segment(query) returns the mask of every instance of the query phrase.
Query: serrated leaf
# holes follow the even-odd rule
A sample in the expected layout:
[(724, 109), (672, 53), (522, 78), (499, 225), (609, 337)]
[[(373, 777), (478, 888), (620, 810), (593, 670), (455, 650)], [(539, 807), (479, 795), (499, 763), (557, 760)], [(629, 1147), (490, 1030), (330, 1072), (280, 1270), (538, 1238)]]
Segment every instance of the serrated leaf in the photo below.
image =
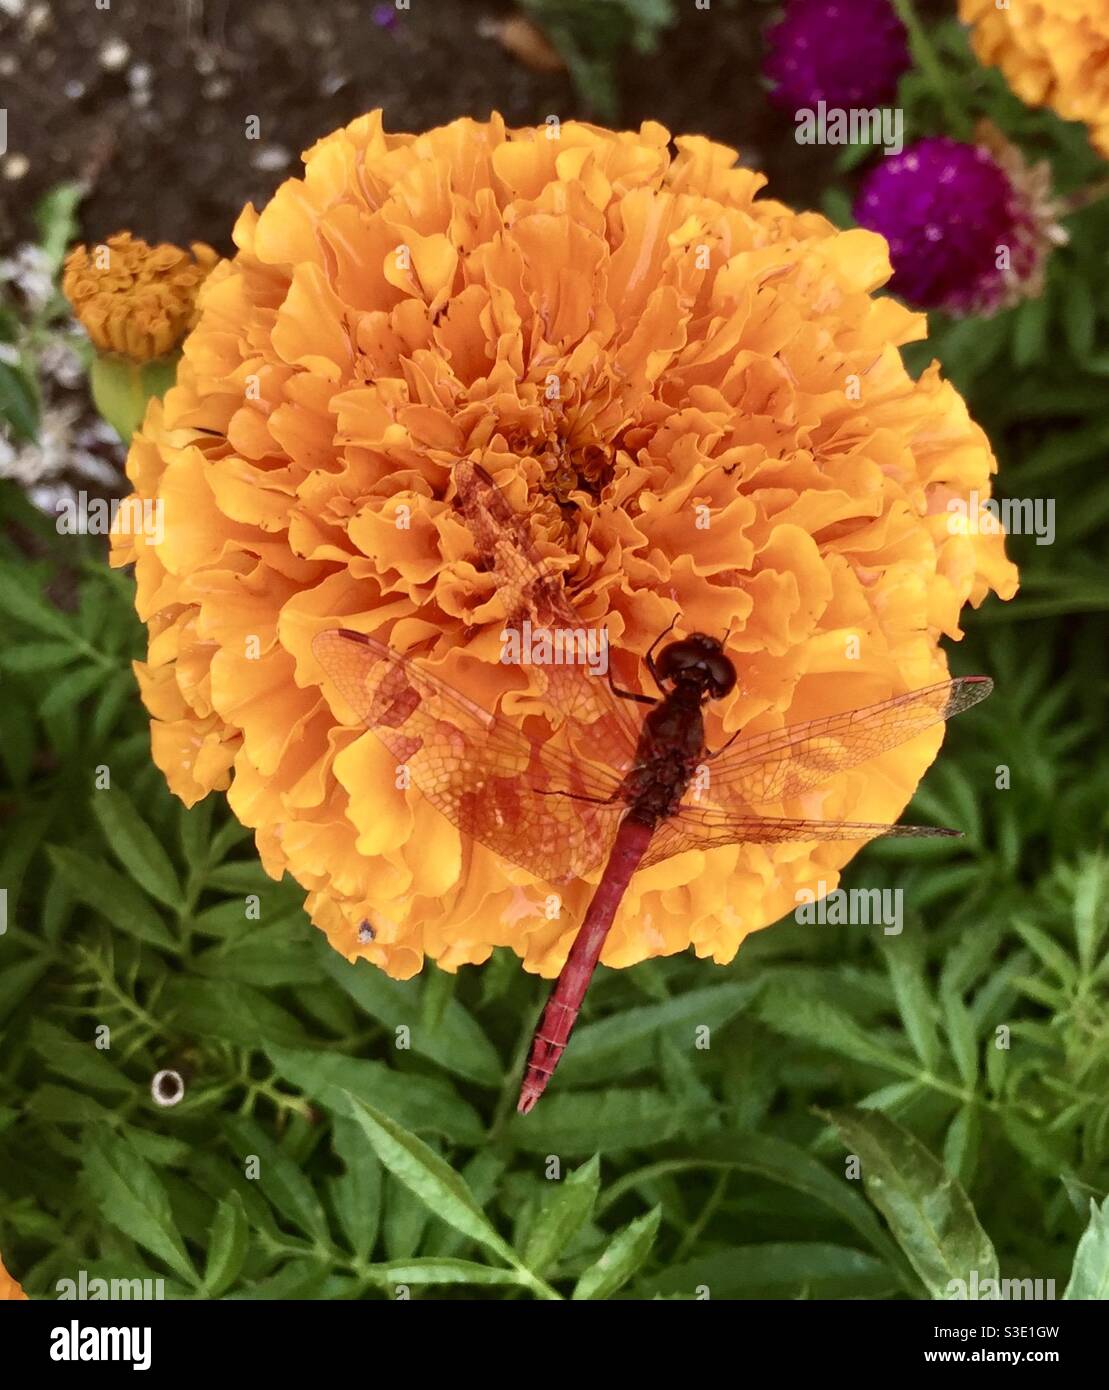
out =
[(651, 1211), (631, 1222), (614, 1236), (606, 1249), (594, 1264), (582, 1272), (571, 1296), (574, 1301), (606, 1299), (637, 1272), (648, 1256), (658, 1232), (662, 1211), (661, 1206), (655, 1206)]
[(440, 1134), (456, 1143), (479, 1144), (484, 1132), (479, 1114), (457, 1095), (450, 1083), (439, 1078), (399, 1073), (383, 1062), (349, 1057), (334, 1052), (316, 1052), (267, 1043), (266, 1051), (278, 1072), (298, 1089), (332, 1109), (344, 1110), (346, 1092), (388, 1113), (400, 1125), (418, 1132)]
[(77, 208), (87, 191), (87, 187), (83, 182), (67, 181), (55, 185), (43, 197), (36, 206), (34, 213), (40, 247), (47, 261), (51, 276), (56, 275), (62, 264), (67, 249), (77, 234)]
[(460, 1176), (424, 1142), (383, 1112), (348, 1093), (348, 1105), (353, 1119), (363, 1130), (385, 1168), (425, 1204), (433, 1214), (456, 1230), (488, 1249), (507, 1264), (518, 1268), (519, 1261), (512, 1249), (492, 1226)]
[(917, 1071), (913, 1064), (874, 1041), (852, 1017), (816, 996), (803, 997), (784, 991), (770, 991), (759, 1006), (759, 1014), (770, 1027), (789, 1036), (796, 1037), (864, 1064), (904, 1074)]
[(972, 1091), (977, 1083), (979, 1067), (978, 1044), (973, 1017), (961, 998), (951, 990), (941, 991), (941, 1004), (946, 1031), (958, 1072), (965, 1087)]
[(66, 642), (42, 641), (24, 643), (0, 653), (0, 668), (19, 674), (54, 671), (70, 664), (80, 655), (76, 647)]
[(299, 1021), (265, 994), (245, 984), (229, 981), (183, 977), (169, 980), (163, 995), (164, 1006), (171, 1011), (177, 1025), (199, 1036), (216, 1038), (248, 1048), (260, 1048), (271, 1042), (292, 1045), (304, 1043), (306, 1035)]
[(196, 1285), (196, 1276), (175, 1222), (166, 1191), (152, 1166), (128, 1143), (119, 1137), (94, 1131), (85, 1138), (84, 1174), (89, 1189), (104, 1219), (158, 1258), (186, 1282)]
[(325, 970), (362, 1009), (390, 1029), (403, 1025), (409, 1028), (411, 1050), (456, 1074), (484, 1086), (499, 1087), (502, 1079), (502, 1066), (497, 1052), (477, 1023), (456, 997), (443, 998), (440, 1015), (433, 1021), (425, 1020), (422, 998), (423, 981), (396, 981), (367, 962), (348, 963), (324, 942), (315, 945)]
[(947, 1130), (944, 1143), (944, 1165), (948, 1172), (965, 1187), (969, 1185), (974, 1175), (981, 1134), (981, 1124), (978, 1107), (966, 1104), (957, 1112)]
[(940, 1050), (935, 1018), (935, 1009), (925, 983), (919, 953), (903, 941), (885, 945), (884, 953), (901, 1019), (908, 1037), (918, 1058), (927, 1070), (934, 1072), (939, 1066)]
[(71, 644), (76, 645), (76, 638), (71, 620), (38, 593), (38, 584), (29, 584), (27, 573), (0, 566), (0, 610), (29, 627), (40, 637), (47, 632), (53, 633)]
[(236, 1142), (240, 1169), (249, 1156), (257, 1157), (259, 1164), (257, 1182), (278, 1213), (298, 1229), (320, 1241), (328, 1241), (328, 1229), (325, 1215), (310, 1181), (295, 1160), (279, 1145), (274, 1142), (256, 1122), (237, 1116), (226, 1120), (226, 1128)]
[[(384, 1181), (385, 1211), (382, 1229), (382, 1238), (386, 1256), (389, 1261), (413, 1259), (419, 1254), (432, 1221), (431, 1212), (423, 1200), (398, 1181), (393, 1175), (387, 1174)], [(427, 1251), (427, 1254), (444, 1253)]]
[(332, 1183), (332, 1193), (338, 1217), (354, 1254), (360, 1259), (368, 1259), (376, 1243), (380, 1226), (382, 1198), (382, 1166), (374, 1151), (367, 1143), (360, 1127), (343, 1114), (333, 1119), (332, 1146), (344, 1165), (345, 1172)]
[(248, 1248), (249, 1227), (244, 1206), (237, 1193), (232, 1192), (218, 1205), (209, 1235), (206, 1265), (203, 1284), (206, 1295), (213, 1298), (218, 1297), (234, 1283), (242, 1268)]
[(91, 799), (93, 813), (110, 848), (134, 880), (152, 897), (175, 911), (181, 906), (182, 892), (170, 859), (157, 837), (140, 815), (127, 795), (119, 788), (95, 792)]
[(698, 1158), (728, 1165), (784, 1185), (817, 1201), (854, 1227), (887, 1262), (911, 1291), (916, 1292), (918, 1287), (903, 1266), (898, 1253), (862, 1196), (843, 1178), (833, 1174), (808, 1152), (773, 1135), (751, 1132), (710, 1137), (698, 1146)]
[(1079, 1240), (1069, 1282), (1062, 1296), (1067, 1300), (1109, 1300), (1109, 1197), (1100, 1208), (1091, 1200), (1089, 1224)]
[(514, 1115), (509, 1126), (509, 1136), (516, 1147), (530, 1153), (557, 1153), (567, 1158), (639, 1147), (651, 1147), (683, 1132), (688, 1138), (713, 1114), (700, 1106), (683, 1107), (658, 1090), (619, 1090), (548, 1094), (530, 1115)]
[(635, 1289), (640, 1297), (679, 1295), (689, 1299), (781, 1298), (785, 1296), (834, 1298), (889, 1296), (896, 1288), (895, 1278), (879, 1260), (865, 1252), (834, 1244), (815, 1242), (779, 1242), (733, 1247), (697, 1257), (668, 1269)]
[(883, 1114), (857, 1109), (842, 1109), (825, 1116), (836, 1129), (848, 1151), (859, 1157), (864, 1187), (889, 1224), (892, 1233), (934, 1299), (950, 1298), (949, 1285), (954, 1279), (969, 1283), (974, 1270), (980, 1280), (999, 1277), (996, 1253), (962, 1187), (914, 1137)]
[(6, 965), (0, 973), (0, 1021), (24, 999), (40, 976), (46, 971), (50, 963), (48, 958), (37, 957)]
[(133, 1094), (136, 1089), (135, 1084), (115, 1067), (104, 1052), (98, 1049), (92, 1040), (81, 1041), (45, 1019), (39, 1018), (31, 1022), (30, 1041), (32, 1047), (44, 1061), (48, 1070), (71, 1079), (86, 1087), (124, 1094)]
[(75, 900), (95, 909), (110, 923), (140, 940), (163, 949), (174, 949), (175, 942), (153, 905), (132, 883), (107, 865), (73, 848), (53, 845), (48, 851), (51, 860)]
[(1077, 967), (1062, 947), (1047, 933), (1020, 916), (1013, 918), (1012, 925), (1023, 941), (1055, 975), (1062, 984), (1073, 988), (1078, 978)]
[(713, 1029), (723, 1026), (748, 1003), (760, 987), (758, 981), (727, 983), (688, 992), (662, 1003), (627, 1009), (606, 1019), (578, 1027), (557, 1072), (561, 1084), (572, 1085), (605, 1081), (655, 1067), (655, 1039), (664, 1038), (693, 1050), (696, 1028), (703, 1026)]
[(592, 1214), (600, 1186), (600, 1159), (595, 1155), (560, 1182), (552, 1182), (526, 1240), (523, 1253), (525, 1263), (537, 1273), (545, 1274)]
[(0, 362), (0, 420), (6, 421), (15, 437), (26, 442), (34, 441), (38, 434), (40, 419), (38, 400), (32, 381), (27, 373), (4, 362)]

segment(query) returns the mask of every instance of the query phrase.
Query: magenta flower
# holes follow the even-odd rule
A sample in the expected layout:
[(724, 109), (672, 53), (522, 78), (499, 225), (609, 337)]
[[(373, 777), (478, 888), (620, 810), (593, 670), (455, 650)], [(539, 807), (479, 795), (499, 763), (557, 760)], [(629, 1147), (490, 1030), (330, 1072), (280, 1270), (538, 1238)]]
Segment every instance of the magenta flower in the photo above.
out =
[(943, 310), (954, 315), (988, 314), (1039, 291), (1043, 264), (1050, 246), (1066, 238), (1055, 224), (1046, 169), (1029, 170), (1013, 147), (987, 132), (976, 146), (940, 136), (921, 140), (897, 156), (880, 159), (863, 183), (854, 209), (857, 222), (887, 238), (894, 272), (889, 288), (915, 307)]
[(790, 111), (815, 108), (820, 100), (840, 109), (886, 105), (895, 98), (899, 78), (912, 65), (906, 32), (888, 0), (787, 0), (783, 18), (767, 30), (763, 72), (773, 85), (770, 97), (776, 105)]

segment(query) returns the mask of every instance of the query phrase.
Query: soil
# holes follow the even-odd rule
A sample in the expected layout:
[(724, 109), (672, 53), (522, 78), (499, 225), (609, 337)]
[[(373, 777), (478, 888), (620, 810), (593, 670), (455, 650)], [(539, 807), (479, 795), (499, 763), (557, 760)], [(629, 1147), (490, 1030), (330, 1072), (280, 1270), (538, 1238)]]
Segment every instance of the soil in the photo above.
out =
[[(510, 124), (535, 124), (549, 115), (594, 119), (564, 72), (537, 72), (506, 51), (488, 30), (514, 10), (508, 0), (411, 0), (407, 12), (367, 0), (70, 0), (0, 0), (0, 105), (8, 109), (8, 153), (0, 158), (0, 250), (32, 234), (31, 210), (44, 192), (63, 179), (82, 178), (90, 188), (81, 210), (82, 235), (97, 240), (125, 227), (150, 240), (206, 240), (226, 254), (235, 217), (247, 200), (260, 207), (282, 180), (299, 171), (299, 154), (325, 133), (376, 105), (385, 108), (387, 129), (421, 130), (464, 114), (484, 117), (497, 108)], [(816, 206), (830, 172), (827, 151), (794, 143), (792, 122), (769, 106), (758, 76), (762, 27), (775, 9), (770, 0), (715, 1), (707, 12), (681, 0), (680, 17), (649, 56), (628, 52), (618, 65), (621, 126), (655, 118), (676, 133), (703, 133), (739, 148), (744, 162), (767, 170), (772, 195), (801, 206)], [(247, 119), (258, 117), (259, 139), (246, 139)]]

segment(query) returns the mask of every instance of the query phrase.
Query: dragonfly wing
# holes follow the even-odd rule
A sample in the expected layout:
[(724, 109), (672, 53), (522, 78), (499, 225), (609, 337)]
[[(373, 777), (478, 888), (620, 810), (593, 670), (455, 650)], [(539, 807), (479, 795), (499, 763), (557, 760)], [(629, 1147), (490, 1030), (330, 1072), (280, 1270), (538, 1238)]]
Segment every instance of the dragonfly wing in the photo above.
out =
[[(522, 515), (512, 507), (485, 469), (465, 459), (456, 464), (453, 471), (458, 506), (484, 565), (496, 575), (498, 594), (506, 609), (506, 629), (522, 633), (525, 620), (534, 632), (569, 634), (559, 641), (584, 648), (587, 641), (594, 642), (594, 654), (599, 654), (601, 642), (607, 647), (607, 632), (586, 627), (567, 599), (562, 578), (539, 554)], [(593, 674), (582, 650), (570, 651), (577, 659), (528, 667), (533, 679), (537, 678), (547, 700), (581, 735), (571, 740), (596, 757), (598, 751), (615, 769), (624, 772), (634, 763), (641, 721), (635, 717), (631, 704), (613, 695), (603, 675)]]
[(457, 827), (504, 858), (551, 882), (580, 878), (605, 861), (626, 804), (615, 796), (620, 781), (596, 768), (531, 739), (430, 672), (374, 638), (344, 629), (319, 632), (312, 645), (315, 655), (348, 704), (408, 772), (412, 784)]
[(739, 740), (707, 760), (709, 798), (718, 805), (740, 809), (762, 803), (779, 802), (824, 785), (834, 777), (892, 749), (987, 698), (994, 686), (987, 677), (973, 676), (943, 682), (875, 704)]
[(734, 844), (776, 844), (801, 841), (867, 841), (879, 837), (918, 838), (958, 837), (962, 832), (943, 828), (859, 822), (842, 822), (745, 816), (721, 809), (683, 805), (657, 828), (640, 867), (645, 868), (689, 850), (708, 850)]

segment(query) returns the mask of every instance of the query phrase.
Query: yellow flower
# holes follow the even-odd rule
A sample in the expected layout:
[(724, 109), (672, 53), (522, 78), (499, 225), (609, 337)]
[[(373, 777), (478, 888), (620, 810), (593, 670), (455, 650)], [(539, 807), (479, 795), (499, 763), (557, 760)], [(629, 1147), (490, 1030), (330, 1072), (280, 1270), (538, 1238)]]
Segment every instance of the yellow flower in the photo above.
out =
[(19, 1284), (6, 1270), (0, 1259), (0, 1301), (6, 1301), (27, 1300), (27, 1296)]
[(66, 257), (62, 288), (80, 322), (99, 351), (119, 354), (139, 363), (173, 353), (197, 320), (197, 292), (220, 257), (204, 243), (192, 243), (191, 253), (166, 243), (154, 247), (124, 231), (89, 251), (80, 244)]
[[(742, 725), (763, 730), (925, 685), (945, 676), (940, 636), (958, 637), (960, 608), (1017, 587), (998, 534), (953, 532), (947, 502), (987, 496), (994, 461), (985, 437), (935, 366), (914, 382), (896, 348), (925, 334), (925, 318), (873, 293), (891, 274), (884, 240), (757, 197), (765, 178), (735, 164), (735, 152), (697, 136), (676, 139), (653, 122), (626, 134), (575, 123), (521, 130), (463, 119), (420, 136), (386, 134), (376, 111), (320, 141), (260, 215), (248, 206), (234, 230), (239, 254), (213, 271), (173, 389), (150, 407), (127, 463), (137, 498), (162, 503), (164, 535), (118, 526), (112, 562), (136, 564), (138, 612), (149, 628), (149, 658), (136, 669), (152, 722), (153, 758), (187, 804), (223, 788), (272, 876), (288, 871), (307, 889), (307, 909), (337, 949), (407, 978), (430, 956), (451, 970), (507, 944), (545, 976), (562, 964), (592, 886), (572, 885), (561, 922), (545, 917), (547, 886), (463, 838), (415, 789), (397, 789), (393, 758), (343, 704), (330, 705), (310, 642), (320, 630), (346, 624), (422, 654), (447, 680), (519, 723), (521, 670), (497, 661), (505, 613), (446, 497), (458, 458), (480, 462), (531, 518), (537, 545), (564, 570), (568, 596), (587, 624), (608, 626), (614, 647), (641, 656), (677, 610), (685, 628), (730, 635), (741, 687), (710, 720), (710, 741)], [(685, 854), (638, 874), (601, 958), (614, 967), (687, 948), (727, 962), (744, 936), (795, 907), (797, 889), (834, 881), (855, 847), (827, 842)], [(939, 747), (938, 729), (792, 807), (791, 814), (895, 821)]]
[(1086, 123), (1095, 146), (1109, 158), (1109, 0), (1016, 0), (1007, 8), (998, 8), (994, 0), (959, 0), (960, 18), (973, 25), (972, 44), (980, 62), (1000, 68), (1013, 91), (1028, 105), (1050, 107), (1065, 119)]

